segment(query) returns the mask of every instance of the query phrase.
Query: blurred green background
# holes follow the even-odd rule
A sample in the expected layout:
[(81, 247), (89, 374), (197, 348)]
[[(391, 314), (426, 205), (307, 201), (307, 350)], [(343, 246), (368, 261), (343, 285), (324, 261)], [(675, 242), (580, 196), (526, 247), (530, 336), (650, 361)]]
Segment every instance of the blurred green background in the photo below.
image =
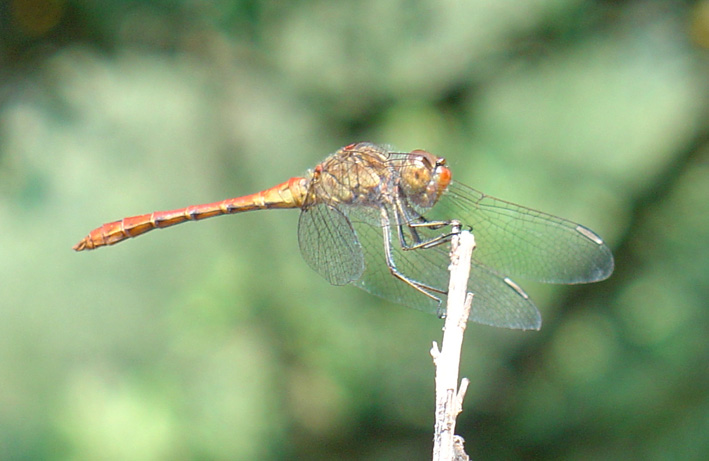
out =
[(297, 250), (297, 211), (258, 212), (160, 230), (113, 248), (78, 254), (70, 248), (93, 227), (125, 216), (218, 200), (256, 191), (300, 174), (343, 145), (363, 140), (389, 144), (404, 152), (420, 147), (447, 158), (458, 180), (493, 195), (584, 223), (603, 236), (616, 253), (616, 272), (608, 281), (588, 286), (548, 287), (522, 283), (541, 308), (544, 322), (541, 332), (520, 332), (470, 325), (460, 372), (472, 381), (457, 428), (474, 459), (700, 459), (709, 456), (709, 223), (708, 2), (541, 0), (530, 1), (366, 0), (361, 2), (4, 0), (0, 10), (0, 460), (430, 459), (433, 421), (433, 368), (428, 350), (443, 324), (435, 317), (387, 303), (353, 287), (333, 287), (308, 268)]

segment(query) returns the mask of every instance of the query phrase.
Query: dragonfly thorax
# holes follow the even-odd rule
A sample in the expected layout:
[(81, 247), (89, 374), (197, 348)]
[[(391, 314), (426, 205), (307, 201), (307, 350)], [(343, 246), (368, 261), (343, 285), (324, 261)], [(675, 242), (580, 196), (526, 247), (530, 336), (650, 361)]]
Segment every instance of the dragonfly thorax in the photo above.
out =
[(391, 188), (393, 175), (387, 164), (387, 158), (378, 146), (367, 143), (360, 143), (343, 148), (315, 168), (310, 181), (310, 199), (306, 201), (306, 206), (318, 203), (326, 203), (330, 206), (336, 207), (347, 214), (351, 207), (358, 207), (375, 209), (391, 200), (384, 197)]

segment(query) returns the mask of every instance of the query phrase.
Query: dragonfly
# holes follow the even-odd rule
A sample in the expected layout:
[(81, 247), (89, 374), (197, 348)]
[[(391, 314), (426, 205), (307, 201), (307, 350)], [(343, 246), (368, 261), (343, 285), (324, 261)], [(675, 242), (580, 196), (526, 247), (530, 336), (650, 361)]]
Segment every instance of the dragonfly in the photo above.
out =
[(445, 312), (442, 303), (447, 293), (450, 237), (462, 227), (472, 229), (476, 242), (467, 290), (475, 294), (469, 321), (492, 326), (514, 329), (538, 329), (542, 326), (539, 310), (514, 278), (554, 284), (576, 284), (600, 281), (609, 277), (615, 267), (611, 250), (598, 235), (588, 228), (571, 221), (495, 198), (455, 181), (445, 159), (423, 150), (400, 153), (372, 143), (361, 142), (344, 146), (305, 174), (256, 193), (226, 200), (167, 211), (158, 211), (107, 223), (95, 229), (73, 247), (75, 251), (89, 250), (118, 243), (156, 229), (217, 216), (255, 210), (299, 208), (298, 239), (301, 253), (308, 265), (333, 285), (351, 284), (390, 301), (442, 316)]

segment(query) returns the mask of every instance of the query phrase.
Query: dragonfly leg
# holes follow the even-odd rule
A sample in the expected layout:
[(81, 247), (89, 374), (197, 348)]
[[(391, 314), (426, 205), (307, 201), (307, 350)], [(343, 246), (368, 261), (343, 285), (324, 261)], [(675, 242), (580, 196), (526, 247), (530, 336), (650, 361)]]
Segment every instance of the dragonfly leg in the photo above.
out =
[[(382, 209), (382, 220), (383, 238), (386, 263), (391, 274), (395, 277), (438, 303), (440, 311), (441, 299), (431, 293), (447, 294), (447, 291), (436, 288), (417, 281), (399, 272), (394, 261), (391, 246), (391, 232), (389, 219), (385, 209)], [(404, 239), (401, 233), (400, 226), (397, 225), (400, 235), (400, 239)]]
[[(461, 224), (456, 220), (441, 220), (429, 221), (424, 216), (418, 215), (413, 219), (406, 219), (405, 216), (410, 216), (417, 213), (400, 200), (396, 202), (396, 208), (394, 213), (399, 241), (403, 250), (426, 249), (431, 248), (450, 241), (451, 237), (459, 233), (461, 229)], [(445, 227), (451, 227), (450, 231), (428, 239), (422, 239), (416, 229), (423, 228), (437, 230)], [(413, 243), (407, 242), (403, 227), (406, 227), (412, 236)]]
[[(453, 236), (459, 234), (461, 230), (461, 225), (457, 220), (450, 221), (427, 221), (416, 223), (407, 223), (406, 226), (412, 234), (414, 242), (410, 244), (406, 241), (403, 230), (403, 225), (397, 223), (397, 228), (399, 235), (399, 239), (403, 250), (428, 249), (450, 241)], [(446, 226), (450, 226), (450, 231), (428, 239), (421, 239), (416, 229), (423, 228), (439, 229)]]
[(449, 242), (452, 236), (456, 235), (459, 232), (451, 231), (451, 232), (437, 236), (428, 240), (422, 241), (417, 244), (404, 247), (401, 249), (406, 250), (427, 249)]
[[(445, 224), (451, 228), (449, 232), (440, 235), (432, 238), (428, 240), (419, 242), (418, 244), (402, 248), (405, 250), (424, 249), (432, 248), (436, 246), (450, 241), (452, 237), (460, 233), (461, 231), (461, 224), (456, 220), (452, 220)], [(420, 225), (415, 227), (421, 227)]]
[(412, 222), (408, 223), (408, 226), (414, 228), (424, 227), (436, 230), (447, 226), (451, 225), (453, 221), (428, 221), (425, 217), (421, 216), (420, 218), (421, 222)]

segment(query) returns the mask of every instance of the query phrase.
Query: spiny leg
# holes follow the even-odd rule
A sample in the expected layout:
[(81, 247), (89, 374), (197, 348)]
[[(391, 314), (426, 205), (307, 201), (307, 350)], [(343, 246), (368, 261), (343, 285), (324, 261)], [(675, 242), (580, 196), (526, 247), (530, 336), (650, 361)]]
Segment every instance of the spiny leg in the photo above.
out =
[[(395, 212), (396, 224), (399, 241), (402, 250), (428, 249), (450, 241), (451, 237), (459, 233), (461, 228), (460, 222), (456, 220), (444, 221), (440, 220), (432, 221), (428, 221), (425, 217), (420, 215), (415, 218), (418, 222), (411, 221), (403, 219), (402, 207), (398, 202)], [(451, 230), (434, 237), (426, 239), (422, 239), (417, 231), (420, 227), (435, 230), (450, 226)], [(404, 226), (407, 228), (413, 239), (412, 243), (407, 242), (404, 230)]]
[(391, 235), (390, 222), (385, 208), (381, 208), (381, 221), (383, 232), (383, 238), (386, 264), (391, 274), (411, 287), (437, 302), (440, 306), (442, 300), (429, 292), (444, 294), (447, 294), (447, 291), (436, 288), (417, 281), (408, 277), (400, 272), (397, 268), (393, 257), (391, 243)]

